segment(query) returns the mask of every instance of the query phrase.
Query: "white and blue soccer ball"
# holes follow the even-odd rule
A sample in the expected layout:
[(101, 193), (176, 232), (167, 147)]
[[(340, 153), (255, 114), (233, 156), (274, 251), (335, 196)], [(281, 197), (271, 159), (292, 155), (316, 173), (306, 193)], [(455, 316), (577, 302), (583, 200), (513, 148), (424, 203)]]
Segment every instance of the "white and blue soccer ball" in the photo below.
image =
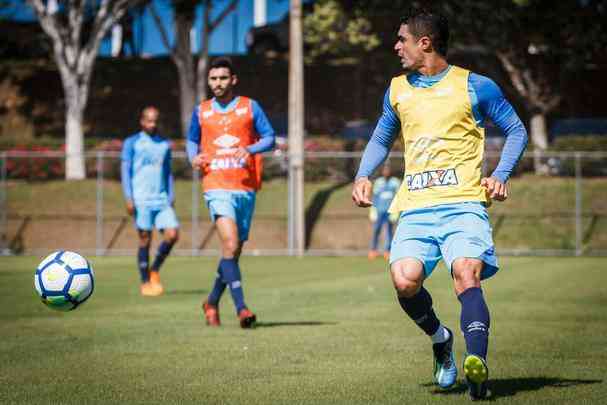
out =
[(55, 310), (64, 311), (73, 310), (83, 303), (92, 295), (94, 288), (94, 276), (93, 269), (89, 262), (83, 257), (75, 252), (67, 251), (56, 251), (45, 258), (39, 265), (36, 270), (34, 280), (35, 289), (41, 298), (44, 304)]

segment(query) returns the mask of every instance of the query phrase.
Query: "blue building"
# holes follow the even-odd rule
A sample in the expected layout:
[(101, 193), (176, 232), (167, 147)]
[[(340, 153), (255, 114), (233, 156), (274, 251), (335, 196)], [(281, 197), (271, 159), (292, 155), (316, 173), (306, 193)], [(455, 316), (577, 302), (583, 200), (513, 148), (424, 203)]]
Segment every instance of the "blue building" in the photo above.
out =
[[(289, 11), (289, 0), (239, 0), (235, 10), (229, 14), (211, 34), (210, 41), (210, 54), (244, 54), (247, 50), (245, 42), (246, 35), (250, 28), (278, 21)], [(132, 56), (151, 57), (167, 55), (169, 50), (163, 44), (160, 32), (149, 10), (149, 6), (131, 9), (121, 23), (115, 26), (103, 41), (99, 52), (101, 56), (116, 56), (120, 54)], [(26, 4), (25, 0), (7, 0), (7, 5), (0, 10), (0, 17), (24, 23), (35, 23), (36, 17), (32, 9)], [(169, 36), (169, 42), (173, 42), (173, 8), (171, 0), (151, 0), (158, 13)], [(200, 4), (196, 11), (196, 17), (191, 36), (192, 49), (195, 54), (200, 50), (200, 37), (204, 9)], [(212, 19), (221, 13), (229, 4), (231, 0), (213, 0)], [(48, 0), (49, 7), (57, 7), (57, 0)]]

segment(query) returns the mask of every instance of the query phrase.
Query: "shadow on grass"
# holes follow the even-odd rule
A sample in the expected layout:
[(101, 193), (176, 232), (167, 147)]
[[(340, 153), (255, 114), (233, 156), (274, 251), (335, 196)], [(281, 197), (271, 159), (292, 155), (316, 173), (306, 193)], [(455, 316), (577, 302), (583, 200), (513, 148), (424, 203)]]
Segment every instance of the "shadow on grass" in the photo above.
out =
[(311, 243), (313, 231), (321, 216), (322, 211), (333, 193), (347, 185), (351, 184), (350, 179), (330, 186), (318, 191), (313, 197), (305, 211), (305, 249), (309, 248)]
[(164, 293), (167, 295), (203, 295), (208, 294), (208, 291), (203, 289), (186, 289), (182, 290), (169, 290)]
[(297, 321), (291, 322), (285, 321), (287, 322), (256, 322), (256, 328), (273, 327), (277, 327), (300, 326), (315, 326), (336, 325), (338, 322), (330, 322), (308, 321)]
[[(603, 380), (594, 379), (592, 380), (559, 378), (549, 377), (522, 377), (518, 378), (489, 379), (488, 386), (492, 394), (488, 400), (494, 400), (500, 397), (504, 397), (513, 396), (520, 392), (535, 391), (548, 387), (559, 388), (567, 388), (581, 385), (596, 384), (602, 383)], [(467, 392), (467, 387), (465, 383), (459, 382), (453, 389), (447, 390), (441, 390), (437, 388), (432, 392), (441, 395), (447, 395), (462, 394)], [(428, 387), (436, 387), (434, 383), (425, 383), (421, 386)]]

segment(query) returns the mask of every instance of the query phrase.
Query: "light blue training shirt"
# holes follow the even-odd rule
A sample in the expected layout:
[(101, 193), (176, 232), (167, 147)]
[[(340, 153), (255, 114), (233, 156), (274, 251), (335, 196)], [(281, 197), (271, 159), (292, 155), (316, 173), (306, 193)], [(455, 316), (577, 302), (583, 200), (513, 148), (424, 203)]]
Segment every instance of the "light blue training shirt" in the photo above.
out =
[(160, 209), (171, 204), (174, 199), (173, 177), (171, 171), (171, 149), (169, 140), (156, 134), (150, 135), (141, 131), (125, 139), (122, 150), (121, 179), (123, 192), (125, 199), (133, 201), (135, 205)]

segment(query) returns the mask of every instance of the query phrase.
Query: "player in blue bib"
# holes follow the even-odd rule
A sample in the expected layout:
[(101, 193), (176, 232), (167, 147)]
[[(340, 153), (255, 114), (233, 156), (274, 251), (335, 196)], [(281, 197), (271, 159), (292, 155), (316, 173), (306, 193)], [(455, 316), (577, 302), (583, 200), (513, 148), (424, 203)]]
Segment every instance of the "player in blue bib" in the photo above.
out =
[[(171, 149), (169, 141), (156, 133), (156, 129), (160, 111), (155, 107), (150, 106), (143, 109), (140, 120), (141, 131), (127, 138), (124, 142), (121, 157), (122, 161), (121, 170), (122, 187), (128, 214), (134, 216), (139, 238), (138, 261), (138, 266), (141, 278), (141, 294), (147, 296), (156, 296), (163, 294), (163, 287), (160, 281), (159, 272), (161, 266), (177, 241), (179, 224), (173, 207), (174, 201), (174, 183), (171, 171)], [(159, 246), (154, 262), (149, 266), (149, 253), (153, 227), (157, 229), (163, 234), (163, 240)]]

